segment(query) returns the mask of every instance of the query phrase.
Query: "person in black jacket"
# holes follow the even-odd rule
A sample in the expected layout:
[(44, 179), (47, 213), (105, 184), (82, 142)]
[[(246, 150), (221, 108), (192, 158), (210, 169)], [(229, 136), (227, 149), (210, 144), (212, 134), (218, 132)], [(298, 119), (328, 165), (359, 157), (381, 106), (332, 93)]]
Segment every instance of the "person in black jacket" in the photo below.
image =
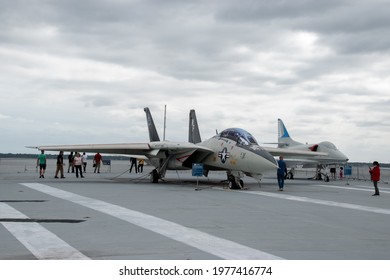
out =
[(61, 174), (61, 178), (66, 178), (64, 177), (64, 173), (63, 164), (64, 166), (63, 159), (63, 151), (60, 151), (58, 156), (57, 157), (57, 166), (55, 174), (55, 178), (59, 179), (58, 175), (59, 171)]

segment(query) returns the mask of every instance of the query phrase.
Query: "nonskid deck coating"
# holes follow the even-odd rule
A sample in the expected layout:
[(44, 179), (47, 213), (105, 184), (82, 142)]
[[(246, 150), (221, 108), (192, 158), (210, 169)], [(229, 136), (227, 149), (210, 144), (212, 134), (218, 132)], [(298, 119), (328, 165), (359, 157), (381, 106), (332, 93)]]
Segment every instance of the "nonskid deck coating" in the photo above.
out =
[[(77, 251), (79, 255), (92, 259), (240, 259), (252, 258), (247, 252), (257, 252), (254, 258), (312, 259), (390, 259), (390, 226), (389, 185), (380, 183), (381, 197), (372, 197), (373, 188), (370, 181), (340, 180), (327, 182), (303, 179), (286, 181), (285, 192), (279, 192), (274, 174), (268, 174), (260, 186), (250, 178), (244, 178), (246, 190), (234, 191), (227, 189), (223, 172), (210, 174), (210, 179), (199, 178), (199, 182), (188, 172), (169, 172), (165, 183), (151, 184), (147, 177), (147, 166), (144, 174), (126, 173), (127, 163), (112, 168), (111, 174), (104, 169), (101, 174), (86, 173), (86, 179), (76, 179), (73, 173), (65, 174), (66, 179), (55, 179), (50, 176), (53, 169), (49, 167), (45, 179), (37, 178), (35, 170), (20, 172), (9, 170), (0, 171), (0, 200), (29, 219), (54, 220), (85, 220), (81, 223), (44, 223), (40, 224), (46, 231), (54, 236)], [(125, 212), (139, 213), (141, 221), (150, 216), (149, 224), (138, 224), (132, 220), (121, 219), (118, 210), (109, 213), (76, 203), (66, 197), (56, 197), (51, 194), (27, 187), (28, 184), (41, 184), (54, 191), (64, 191), (70, 195), (87, 198), (94, 203), (100, 202)], [(25, 246), (6, 228), (5, 223), (1, 223), (0, 259), (35, 259), (46, 254), (37, 255)], [(220, 249), (228, 250), (228, 244), (234, 244), (229, 254), (221, 254)], [(180, 235), (187, 240), (195, 240), (193, 244), (179, 239)], [(0, 214), (0, 219), (11, 219)], [(27, 228), (30, 223), (25, 223), (23, 230)], [(64, 256), (58, 253), (58, 260)], [(214, 240), (220, 240), (220, 246)], [(50, 254), (50, 259), (57, 256)], [(165, 221), (160, 223), (150, 221)]]

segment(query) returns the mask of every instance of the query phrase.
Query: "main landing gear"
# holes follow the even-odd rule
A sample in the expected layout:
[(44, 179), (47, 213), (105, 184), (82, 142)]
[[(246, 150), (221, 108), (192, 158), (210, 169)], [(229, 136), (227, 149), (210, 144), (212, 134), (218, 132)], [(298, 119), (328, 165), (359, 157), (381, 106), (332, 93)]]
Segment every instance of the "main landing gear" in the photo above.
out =
[(165, 177), (166, 172), (168, 164), (168, 163), (172, 158), (175, 155), (170, 155), (167, 151), (165, 157), (166, 158), (163, 158), (159, 159), (158, 167), (154, 168), (150, 174), (150, 182), (154, 183), (158, 183), (159, 179), (161, 179)]
[(157, 170), (155, 169), (154, 168), (150, 174), (150, 181), (153, 183), (158, 183), (158, 181), (160, 177)]
[(233, 172), (229, 172), (228, 170), (227, 175), (227, 176), (229, 184), (229, 189), (243, 189), (244, 187), (244, 183), (242, 179), (241, 178), (241, 172), (235, 172), (233, 175)]

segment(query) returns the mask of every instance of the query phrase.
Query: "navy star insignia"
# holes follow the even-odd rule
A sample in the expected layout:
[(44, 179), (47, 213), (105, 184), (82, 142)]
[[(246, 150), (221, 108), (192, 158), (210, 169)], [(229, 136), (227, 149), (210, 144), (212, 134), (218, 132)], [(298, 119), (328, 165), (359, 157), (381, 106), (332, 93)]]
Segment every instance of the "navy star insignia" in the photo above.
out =
[(228, 158), (230, 157), (230, 153), (226, 151), (228, 150), (227, 149), (225, 146), (222, 151), (218, 153), (218, 157), (220, 158), (222, 163), (225, 163)]

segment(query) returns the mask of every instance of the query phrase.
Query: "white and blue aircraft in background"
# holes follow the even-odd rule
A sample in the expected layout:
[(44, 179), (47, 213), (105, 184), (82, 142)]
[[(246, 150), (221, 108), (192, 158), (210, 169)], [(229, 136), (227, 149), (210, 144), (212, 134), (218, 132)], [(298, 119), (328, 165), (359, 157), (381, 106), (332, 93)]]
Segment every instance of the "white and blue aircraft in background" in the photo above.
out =
[[(278, 149), (290, 149), (296, 151), (308, 151), (317, 152), (318, 154), (314, 156), (309, 157), (304, 155), (284, 155), (284, 160), (286, 161), (287, 167), (301, 166), (304, 168), (316, 167), (318, 171), (327, 167), (331, 165), (342, 165), (346, 164), (349, 160), (347, 156), (338, 149), (332, 142), (326, 141), (311, 144), (298, 142), (292, 139), (287, 130), (286, 127), (281, 119), (278, 119), (278, 141), (277, 145)], [(267, 151), (271, 152), (272, 149), (266, 148)]]

